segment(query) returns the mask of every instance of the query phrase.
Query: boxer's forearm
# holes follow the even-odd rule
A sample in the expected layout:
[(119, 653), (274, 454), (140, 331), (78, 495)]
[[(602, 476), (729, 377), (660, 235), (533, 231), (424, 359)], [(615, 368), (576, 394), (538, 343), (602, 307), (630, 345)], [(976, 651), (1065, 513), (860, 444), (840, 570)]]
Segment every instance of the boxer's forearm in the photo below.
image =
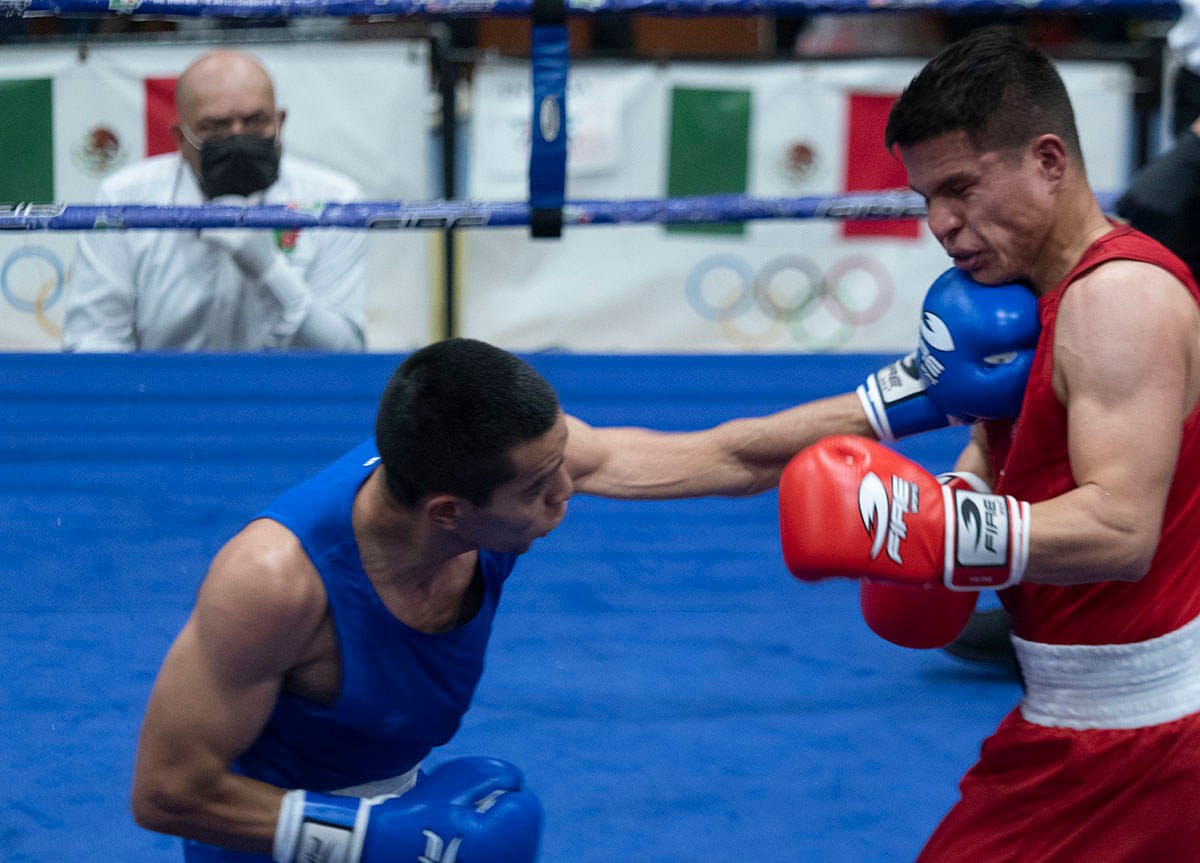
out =
[(767, 416), (732, 420), (704, 431), (671, 433), (641, 428), (592, 428), (572, 417), (566, 462), (578, 492), (627, 499), (663, 499), (705, 496), (740, 496), (758, 493), (774, 487), (785, 465), (798, 451), (833, 433), (871, 435), (871, 430), (856, 395), (849, 393), (808, 403)]
[(270, 855), (284, 790), (266, 783), (227, 772), (215, 778), (161, 774), (155, 777), (136, 776), (131, 801), (135, 822), (145, 829), (245, 852)]

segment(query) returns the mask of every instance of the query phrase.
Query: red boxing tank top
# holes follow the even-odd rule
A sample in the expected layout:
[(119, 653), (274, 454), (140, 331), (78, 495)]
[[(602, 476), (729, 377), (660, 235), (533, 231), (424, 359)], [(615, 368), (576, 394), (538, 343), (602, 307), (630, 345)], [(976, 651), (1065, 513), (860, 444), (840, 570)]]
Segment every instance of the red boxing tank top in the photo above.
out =
[[(1138, 582), (1105, 582), (1066, 587), (1022, 583), (1000, 594), (1012, 616), (1015, 634), (1032, 641), (1061, 644), (1133, 643), (1166, 634), (1200, 615), (1200, 411), (1195, 406), (1185, 419), (1179, 457), (1167, 503), (1160, 540), (1148, 574)], [(1200, 289), (1185, 264), (1159, 243), (1127, 226), (1118, 226), (1092, 244), (1069, 274), (1051, 291), (1039, 298), (1041, 332), (1021, 411), (1016, 423), (998, 422), (987, 423), (990, 458), (996, 491), (1035, 503), (1061, 495), (1076, 487), (1068, 459), (1067, 414), (1052, 388), (1053, 352), (1056, 318), (1063, 295), (1076, 280), (1106, 260), (1125, 259), (1150, 263), (1165, 269), (1184, 284), (1200, 304)], [(1128, 350), (1147, 350), (1148, 346), (1130, 344)]]

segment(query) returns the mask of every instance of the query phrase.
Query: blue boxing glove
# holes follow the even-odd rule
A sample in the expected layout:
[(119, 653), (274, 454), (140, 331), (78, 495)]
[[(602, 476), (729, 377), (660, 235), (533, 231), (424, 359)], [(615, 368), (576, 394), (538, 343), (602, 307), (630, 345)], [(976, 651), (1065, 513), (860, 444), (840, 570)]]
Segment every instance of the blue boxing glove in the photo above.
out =
[(927, 384), (929, 396), (949, 417), (968, 424), (977, 420), (1014, 418), (1019, 414), (1040, 333), (1037, 298), (1029, 288), (1019, 284), (981, 285), (954, 268), (940, 275), (930, 288), (924, 302), (918, 347), (920, 378)]
[(901, 437), (947, 426), (952, 421), (929, 397), (927, 385), (920, 375), (918, 364), (918, 355), (915, 351), (873, 373), (856, 391), (869, 423), (879, 440), (891, 443)]
[(935, 280), (923, 302), (918, 350), (872, 374), (856, 391), (876, 436), (886, 443), (916, 433), (977, 420), (1015, 417), (1019, 412), (1040, 330), (1036, 296), (1022, 284), (981, 285), (953, 267)]
[(522, 771), (510, 764), (495, 758), (469, 757), (449, 761), (422, 777), (407, 794), (362, 798), (296, 790), (285, 795), (275, 835), (274, 858), (277, 863), (392, 863), (396, 861), (439, 863), (532, 863), (538, 856), (542, 818), (542, 806), (534, 794), (523, 787)]

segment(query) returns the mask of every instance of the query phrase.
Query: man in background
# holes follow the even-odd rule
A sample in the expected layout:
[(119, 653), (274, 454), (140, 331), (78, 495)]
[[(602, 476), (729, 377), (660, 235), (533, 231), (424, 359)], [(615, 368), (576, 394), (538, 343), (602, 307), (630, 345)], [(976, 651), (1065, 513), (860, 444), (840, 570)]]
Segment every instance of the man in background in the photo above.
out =
[[(274, 349), (361, 351), (365, 348), (365, 238), (361, 232), (330, 230), (297, 232), (254, 229), (87, 232), (81, 237), (68, 280), (63, 345), (66, 351), (202, 350), (243, 351)], [(101, 184), (97, 199), (103, 204), (197, 205), (207, 202), (228, 205), (287, 204), (300, 206), (361, 197), (355, 182), (329, 169), (282, 153), (282, 128), (287, 112), (276, 106), (273, 81), (259, 61), (247, 52), (220, 49), (202, 55), (181, 73), (176, 92), (178, 118), (171, 128), (178, 152), (153, 157), (123, 170)]]

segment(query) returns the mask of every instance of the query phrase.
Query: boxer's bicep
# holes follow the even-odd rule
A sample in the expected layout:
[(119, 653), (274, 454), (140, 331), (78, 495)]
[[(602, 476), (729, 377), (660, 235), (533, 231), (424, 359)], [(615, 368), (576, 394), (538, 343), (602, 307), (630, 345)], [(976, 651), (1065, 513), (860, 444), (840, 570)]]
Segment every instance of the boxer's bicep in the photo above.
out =
[(247, 655), (240, 662), (236, 674), (230, 674), (214, 655), (238, 647), (238, 638), (214, 652), (194, 619), (189, 621), (168, 653), (151, 694), (139, 744), (139, 773), (143, 768), (160, 774), (173, 773), (199, 783), (205, 781), (202, 777), (224, 771), (231, 761), (251, 744), (264, 725), (278, 693), (282, 678), (255, 667)]
[(152, 691), (139, 738), (133, 789), (134, 814), (143, 826), (207, 841), (245, 834), (270, 834), (280, 792), (231, 773), (232, 761), (252, 744), (267, 722), (289, 669), (300, 664), (324, 605), (315, 601), (301, 565), (307, 560), (294, 560), (281, 526), (257, 521), (219, 554), (200, 591), (193, 612), (167, 654)]
[(1189, 381), (1189, 373), (1196, 365), (1195, 335), (1200, 315), (1185, 287), (1160, 269), (1136, 262), (1111, 262), (1076, 283), (1062, 300), (1055, 340), (1055, 387), (1068, 412), (1070, 459), (1077, 484), (1094, 483), (1120, 501), (1128, 500), (1133, 521), (1141, 521), (1145, 514), (1161, 515), (1177, 460), (1184, 421), (1196, 398), (1195, 384)]
[(1067, 443), (1074, 488), (1034, 506), (1030, 553), (1032, 578), (1046, 584), (1073, 584), (1102, 572), (1107, 580), (1137, 581), (1148, 571), (1159, 544), (1164, 515), (1178, 460), (1186, 416), (1195, 402), (1198, 361), (1195, 334), (1200, 324), (1200, 313), (1186, 288), (1163, 270), (1137, 261), (1108, 262), (1073, 284), (1060, 303), (1054, 343), (1054, 388), (1068, 415)]

